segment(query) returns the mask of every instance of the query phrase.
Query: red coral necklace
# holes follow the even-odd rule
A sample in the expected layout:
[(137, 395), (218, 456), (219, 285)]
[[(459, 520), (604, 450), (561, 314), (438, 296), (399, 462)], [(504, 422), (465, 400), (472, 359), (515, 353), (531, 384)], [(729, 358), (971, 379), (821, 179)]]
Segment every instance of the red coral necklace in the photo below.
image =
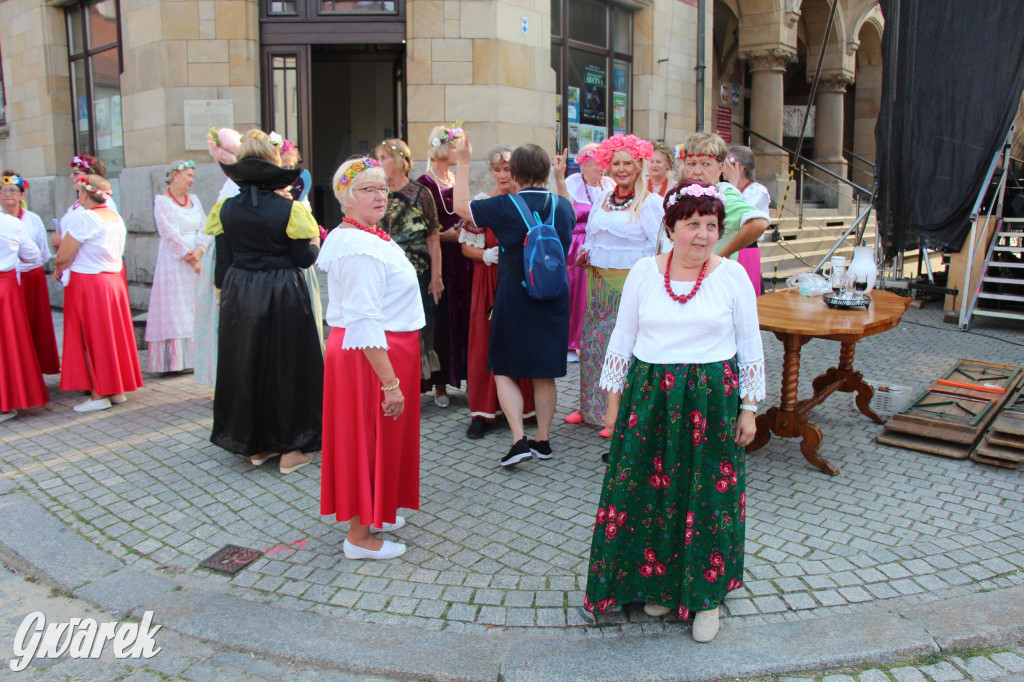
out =
[(378, 227), (369, 227), (347, 217), (343, 217), (342, 222), (349, 224), (363, 231), (374, 235), (385, 241), (391, 241), (391, 236), (386, 233), (385, 231)]
[(187, 192), (183, 201), (179, 201), (176, 196), (168, 188), (167, 193), (177, 205), (181, 207), (185, 207), (188, 203), (189, 199), (187, 194)]
[(709, 259), (705, 260), (702, 266), (692, 289), (689, 294), (683, 295), (678, 295), (672, 290), (670, 276), (671, 265), (674, 252), (674, 247), (670, 252), (666, 266), (664, 278), (664, 282), (665, 290), (672, 299), (681, 304), (685, 304), (695, 296), (700, 288), (708, 268)]

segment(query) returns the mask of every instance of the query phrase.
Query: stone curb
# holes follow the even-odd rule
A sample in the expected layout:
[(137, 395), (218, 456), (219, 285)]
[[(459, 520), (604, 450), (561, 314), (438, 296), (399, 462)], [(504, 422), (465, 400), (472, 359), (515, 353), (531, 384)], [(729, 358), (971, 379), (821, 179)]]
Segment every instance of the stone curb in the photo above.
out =
[(530, 631), (496, 630), (489, 634), (429, 632), (416, 628), (364, 624), (230, 596), (126, 567), (66, 527), (62, 522), (11, 485), (0, 487), (0, 558), (22, 571), (118, 614), (154, 611), (159, 624), (181, 634), (274, 656), (333, 666), (359, 673), (413, 676), (438, 680), (506, 680), (510, 682), (541, 680), (618, 680), (638, 677), (651, 680), (708, 680), (826, 669), (870, 663), (891, 663), (952, 648), (1009, 645), (1024, 637), (1024, 587), (1016, 587), (931, 603), (909, 605), (898, 599), (874, 604), (855, 614), (768, 625), (730, 627), (727, 620), (713, 645), (699, 645), (686, 636), (664, 634), (582, 637), (577, 629)]

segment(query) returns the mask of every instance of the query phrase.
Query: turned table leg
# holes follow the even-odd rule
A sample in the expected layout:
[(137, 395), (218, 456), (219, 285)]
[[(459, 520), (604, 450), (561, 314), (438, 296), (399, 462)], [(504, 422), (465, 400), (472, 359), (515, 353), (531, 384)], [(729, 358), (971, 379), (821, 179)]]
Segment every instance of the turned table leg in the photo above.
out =
[[(863, 381), (863, 373), (852, 370), (855, 354), (856, 341), (841, 341), (838, 366), (830, 369), (813, 380), (812, 387), (817, 396), (829, 388), (828, 394), (834, 391), (856, 393), (855, 402), (858, 409), (866, 416), (878, 423), (885, 423), (882, 418), (870, 408), (870, 402), (874, 394), (873, 388), (867, 383)], [(824, 399), (827, 395), (820, 397), (819, 403)]]

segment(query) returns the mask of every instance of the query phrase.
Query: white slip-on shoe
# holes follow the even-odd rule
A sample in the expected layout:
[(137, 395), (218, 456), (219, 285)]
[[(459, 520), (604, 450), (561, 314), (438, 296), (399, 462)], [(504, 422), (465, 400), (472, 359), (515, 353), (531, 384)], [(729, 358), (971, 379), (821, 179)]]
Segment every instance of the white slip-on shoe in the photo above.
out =
[(382, 527), (370, 526), (370, 533), (392, 532), (406, 526), (406, 519), (400, 515), (396, 515), (396, 521), (393, 523), (383, 522)]
[(109, 397), (110, 402), (115, 405), (122, 404), (127, 402), (127, 398), (125, 394), (119, 394), (117, 395), (113, 395)]
[(434, 404), (440, 408), (447, 408), (451, 405), (450, 397), (445, 394), (434, 397)]
[(0, 423), (4, 422), (17, 417), (18, 413), (17, 409), (13, 409), (7, 412), (0, 413)]
[(304, 457), (300, 460), (293, 464), (286, 466), (283, 463), (283, 459), (279, 470), (282, 475), (286, 475), (294, 472), (312, 463), (313, 459), (313, 453), (303, 453)]
[(81, 413), (109, 409), (111, 405), (110, 399), (103, 397), (96, 400), (87, 400), (73, 407), (73, 410)]
[(672, 608), (650, 603), (644, 605), (643, 609), (646, 614), (655, 617), (661, 617), (666, 615), (672, 611)]
[(709, 642), (714, 639), (719, 630), (719, 613), (718, 608), (711, 610), (699, 611), (695, 616), (692, 628), (692, 637), (696, 642), (705, 643)]
[(347, 559), (368, 559), (379, 560), (395, 558), (404, 554), (406, 550), (406, 545), (384, 540), (381, 548), (375, 551), (359, 547), (351, 543), (346, 539), (343, 544), (343, 548), (344, 554)]

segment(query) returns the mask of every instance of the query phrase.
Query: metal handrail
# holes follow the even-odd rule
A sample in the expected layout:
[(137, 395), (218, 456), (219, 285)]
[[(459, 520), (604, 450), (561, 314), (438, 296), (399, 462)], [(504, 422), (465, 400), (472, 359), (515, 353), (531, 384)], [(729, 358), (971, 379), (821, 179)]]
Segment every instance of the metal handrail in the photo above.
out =
[(856, 184), (796, 152), (785, 147), (758, 133), (739, 123), (734, 122), (733, 125), (753, 136), (759, 139), (807, 164), (821, 171), (827, 175), (856, 190), (865, 194), (870, 195), (872, 191)]
[(868, 166), (873, 170), (876, 164), (848, 150), (843, 149), (843, 153), (844, 155), (861, 162)]

